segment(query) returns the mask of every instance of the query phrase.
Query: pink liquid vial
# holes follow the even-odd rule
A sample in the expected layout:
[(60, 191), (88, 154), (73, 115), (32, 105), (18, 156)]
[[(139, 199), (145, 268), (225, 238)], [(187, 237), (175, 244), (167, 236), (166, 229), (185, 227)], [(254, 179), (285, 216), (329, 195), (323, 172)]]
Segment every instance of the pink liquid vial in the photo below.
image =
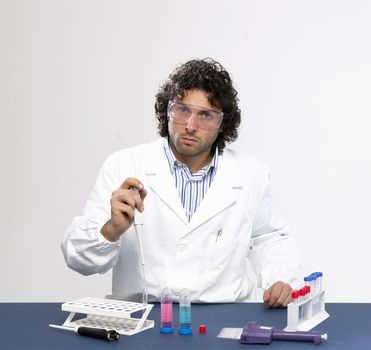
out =
[(161, 317), (160, 332), (166, 334), (173, 333), (173, 319), (172, 300), (171, 293), (169, 289), (165, 288), (162, 293), (161, 296)]

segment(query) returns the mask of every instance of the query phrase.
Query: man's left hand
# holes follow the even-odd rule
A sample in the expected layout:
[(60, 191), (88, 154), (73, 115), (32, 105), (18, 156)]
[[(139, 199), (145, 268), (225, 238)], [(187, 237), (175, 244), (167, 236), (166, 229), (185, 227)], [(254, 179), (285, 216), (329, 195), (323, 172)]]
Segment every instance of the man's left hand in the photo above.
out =
[(291, 301), (291, 293), (292, 289), (291, 286), (283, 282), (279, 281), (277, 282), (276, 282), (269, 288), (264, 292), (263, 297), (264, 304), (266, 308), (287, 307), (287, 306)]

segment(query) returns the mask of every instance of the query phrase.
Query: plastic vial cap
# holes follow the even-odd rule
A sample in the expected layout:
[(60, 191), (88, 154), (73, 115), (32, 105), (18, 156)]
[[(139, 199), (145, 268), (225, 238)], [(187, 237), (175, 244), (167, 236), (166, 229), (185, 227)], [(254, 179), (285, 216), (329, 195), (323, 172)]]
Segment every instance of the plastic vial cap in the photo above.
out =
[(171, 292), (169, 288), (164, 288), (161, 294), (161, 300), (164, 299), (169, 300), (173, 299), (171, 297)]
[(308, 277), (304, 277), (304, 281), (306, 282), (310, 282), (312, 279), (312, 277), (310, 276), (306, 276)]
[(199, 333), (201, 334), (205, 334), (206, 332), (206, 325), (203, 324), (199, 326)]
[(292, 299), (297, 299), (299, 295), (299, 292), (296, 290), (295, 290), (291, 292), (291, 295)]
[(181, 335), (191, 335), (192, 333), (192, 328), (180, 328), (178, 332)]
[(183, 289), (180, 294), (179, 301), (180, 306), (190, 306), (190, 293), (188, 289)]
[(305, 287), (308, 293), (310, 293), (311, 289), (311, 287), (309, 286), (307, 286)]
[(174, 328), (172, 327), (160, 327), (160, 333), (165, 334), (172, 334), (174, 332)]

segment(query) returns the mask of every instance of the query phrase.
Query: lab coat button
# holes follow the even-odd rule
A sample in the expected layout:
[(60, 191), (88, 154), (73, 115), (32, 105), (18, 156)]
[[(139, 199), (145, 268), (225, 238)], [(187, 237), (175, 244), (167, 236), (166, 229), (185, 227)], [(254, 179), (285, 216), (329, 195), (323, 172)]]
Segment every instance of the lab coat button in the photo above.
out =
[(187, 246), (184, 244), (182, 244), (178, 246), (178, 252), (182, 253), (183, 252), (187, 250)]

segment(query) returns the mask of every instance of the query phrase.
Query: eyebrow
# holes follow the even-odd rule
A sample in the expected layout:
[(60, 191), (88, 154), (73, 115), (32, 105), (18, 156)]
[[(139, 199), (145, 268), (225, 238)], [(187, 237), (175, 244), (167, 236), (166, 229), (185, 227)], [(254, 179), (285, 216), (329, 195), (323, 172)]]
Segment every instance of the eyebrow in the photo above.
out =
[(221, 114), (219, 113), (224, 113), (221, 111), (217, 110), (208, 108), (195, 105), (185, 103), (181, 102), (174, 101), (175, 103), (186, 106), (195, 107), (202, 110), (214, 112)]

